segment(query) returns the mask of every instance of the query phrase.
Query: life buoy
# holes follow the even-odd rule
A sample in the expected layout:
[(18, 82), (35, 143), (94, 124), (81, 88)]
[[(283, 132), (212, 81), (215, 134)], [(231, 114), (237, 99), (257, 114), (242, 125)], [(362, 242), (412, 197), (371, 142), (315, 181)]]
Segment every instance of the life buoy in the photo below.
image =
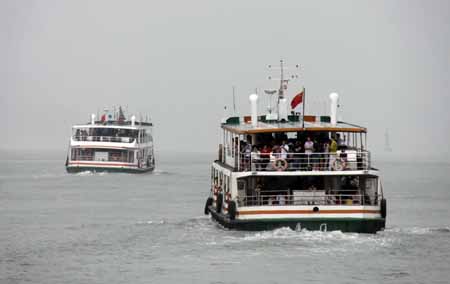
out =
[(209, 197), (206, 202), (204, 210), (204, 214), (207, 215), (209, 214), (209, 208), (213, 203), (213, 198), (211, 197)]
[(236, 205), (235, 201), (231, 201), (228, 206), (228, 212), (230, 219), (230, 220), (234, 220), (236, 216)]
[(285, 159), (277, 158), (272, 163), (273, 168), (277, 170), (278, 171), (283, 171), (287, 169), (288, 167), (288, 163)]
[(340, 158), (337, 158), (333, 163), (332, 168), (337, 171), (341, 171), (345, 169), (346, 169), (346, 161)]

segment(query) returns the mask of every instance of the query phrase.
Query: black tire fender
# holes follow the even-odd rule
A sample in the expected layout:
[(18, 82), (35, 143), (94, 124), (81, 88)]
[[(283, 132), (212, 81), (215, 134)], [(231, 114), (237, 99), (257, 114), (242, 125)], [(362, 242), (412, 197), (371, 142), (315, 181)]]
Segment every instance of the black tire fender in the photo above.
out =
[(383, 198), (381, 201), (380, 206), (381, 216), (382, 218), (386, 218), (387, 214), (387, 203), (386, 199)]
[(236, 202), (234, 201), (230, 201), (228, 205), (228, 212), (230, 219), (230, 220), (234, 220), (236, 216)]
[(210, 207), (213, 203), (213, 199), (212, 197), (208, 197), (207, 201), (206, 202), (204, 210), (204, 214), (207, 215), (209, 214), (209, 205)]

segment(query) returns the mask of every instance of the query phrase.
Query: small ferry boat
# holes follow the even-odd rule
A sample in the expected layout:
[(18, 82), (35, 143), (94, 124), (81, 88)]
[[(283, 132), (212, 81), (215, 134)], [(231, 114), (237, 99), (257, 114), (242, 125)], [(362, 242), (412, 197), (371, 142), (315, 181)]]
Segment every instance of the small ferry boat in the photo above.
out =
[(79, 125), (73, 125), (66, 162), (66, 172), (73, 173), (84, 171), (93, 171), (98, 172), (107, 171), (141, 173), (154, 170), (155, 164), (152, 131), (152, 122), (137, 121), (134, 115), (127, 120), (120, 106), (118, 113), (109, 114), (106, 109), (100, 120), (96, 120), (96, 115), (92, 113), (90, 123)]
[[(320, 116), (308, 115), (292, 112), (289, 115), (287, 99), (284, 94), (287, 90), (287, 80), (283, 80), (283, 69), (278, 97), (276, 111), (258, 116), (257, 105), (258, 95), (250, 94), (251, 116), (237, 117), (233, 116), (225, 118), (221, 125), (222, 142), (219, 146), (218, 158), (211, 165), (211, 188), (203, 211), (226, 228), (245, 230), (267, 230), (282, 227), (289, 227), (295, 230), (311, 230), (373, 233), (385, 229), (386, 215), (386, 201), (384, 197), (379, 170), (372, 166), (371, 156), (367, 146), (367, 128), (337, 120), (338, 102), (338, 94), (334, 93), (330, 94), (330, 114)], [(291, 102), (292, 106), (305, 101), (303, 89)]]

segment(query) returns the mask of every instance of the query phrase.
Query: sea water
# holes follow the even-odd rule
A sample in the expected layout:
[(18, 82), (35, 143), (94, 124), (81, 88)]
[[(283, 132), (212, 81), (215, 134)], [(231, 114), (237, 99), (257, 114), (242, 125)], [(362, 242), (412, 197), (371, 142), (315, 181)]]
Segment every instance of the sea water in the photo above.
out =
[(450, 283), (450, 164), (431, 162), (377, 162), (376, 166), (382, 170), (383, 186), (388, 203), (387, 227), (385, 231), (373, 234), (297, 231), (283, 228), (272, 231), (246, 232), (223, 229), (202, 213), (210, 186), (210, 163), (214, 158), (214, 154), (189, 154), (157, 153), (157, 171), (147, 174), (94, 173), (67, 174), (64, 167), (65, 153), (47, 153), (43, 154), (9, 154), (0, 161), (0, 283), (256, 283)]

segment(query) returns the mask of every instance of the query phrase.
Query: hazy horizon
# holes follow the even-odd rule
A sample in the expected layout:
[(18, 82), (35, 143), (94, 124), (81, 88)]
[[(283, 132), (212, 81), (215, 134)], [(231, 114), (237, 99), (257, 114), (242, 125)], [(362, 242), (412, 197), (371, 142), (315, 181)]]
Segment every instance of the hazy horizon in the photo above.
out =
[[(248, 95), (257, 90), (277, 85), (267, 80), (269, 63), (275, 65), (282, 59), (290, 66), (300, 64), (299, 79), (288, 92), (288, 101), (302, 84), (307, 90), (307, 107), (326, 100), (332, 91), (340, 94), (343, 120), (368, 127), (369, 148), (375, 155), (450, 158), (450, 115), (446, 112), (450, 101), (450, 1), (444, 1), (293, 1), (262, 3), (258, 1), (230, 1), (222, 2), (200, 1), (181, 2), (121, 1), (87, 1), (1, 1), (0, 6), (0, 56), (2, 60), (0, 86), (0, 149), (7, 151), (24, 149), (39, 150), (45, 149), (66, 150), (72, 125), (87, 122), (91, 114), (106, 107), (127, 106), (130, 111), (149, 113), (155, 126), (155, 144), (158, 151), (200, 152), (213, 153), (217, 151), (220, 121), (226, 105), (230, 110), (232, 103), (232, 86), (236, 87), (237, 110), (241, 116), (249, 112)], [(389, 133), (392, 154), (384, 152), (386, 129)], [(267, 104), (263, 95), (258, 105), (261, 112)]]

